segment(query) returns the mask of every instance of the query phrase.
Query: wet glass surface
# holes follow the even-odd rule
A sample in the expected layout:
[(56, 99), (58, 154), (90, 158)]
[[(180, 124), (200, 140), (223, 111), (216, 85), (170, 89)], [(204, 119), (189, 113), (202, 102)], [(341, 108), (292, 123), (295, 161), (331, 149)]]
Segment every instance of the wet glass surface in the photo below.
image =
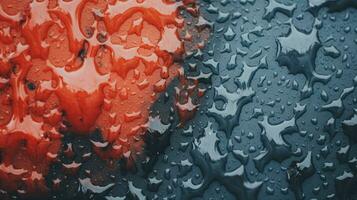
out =
[(357, 91), (357, 0), (193, 0), (174, 1), (154, 0), (52, 0), (14, 1), (0, 0), (0, 199), (241, 199), (356, 199), (357, 176)]

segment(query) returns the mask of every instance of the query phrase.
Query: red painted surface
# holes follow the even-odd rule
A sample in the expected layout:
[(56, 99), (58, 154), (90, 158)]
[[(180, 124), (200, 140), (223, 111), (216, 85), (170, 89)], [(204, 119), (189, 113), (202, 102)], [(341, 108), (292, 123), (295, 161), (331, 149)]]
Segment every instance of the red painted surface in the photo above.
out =
[[(106, 159), (134, 156), (135, 151), (140, 151), (142, 144), (140, 136), (145, 133), (150, 109), (160, 92), (164, 91), (172, 79), (178, 75), (180, 66), (174, 62), (174, 58), (181, 57), (183, 53), (183, 43), (178, 34), (178, 30), (183, 26), (184, 21), (179, 16), (179, 7), (193, 2), (173, 3), (163, 0), (111, 0), (107, 2), (103, 0), (33, 0), (0, 0), (0, 154), (0, 189), (20, 193), (46, 192), (46, 185), (44, 179), (51, 163), (56, 161), (58, 151), (61, 147), (62, 132), (71, 132), (85, 136), (97, 128), (101, 130), (105, 143), (93, 143), (96, 153)], [(179, 106), (181, 115), (185, 118), (185, 107)], [(103, 146), (110, 147), (102, 151)]]

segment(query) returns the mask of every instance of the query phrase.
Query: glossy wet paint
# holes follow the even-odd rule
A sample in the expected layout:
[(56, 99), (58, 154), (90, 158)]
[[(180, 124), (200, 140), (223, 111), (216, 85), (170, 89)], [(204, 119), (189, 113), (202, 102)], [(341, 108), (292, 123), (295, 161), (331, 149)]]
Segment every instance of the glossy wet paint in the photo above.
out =
[[(287, 1), (270, 0), (266, 1), (203, 0), (198, 2), (199, 15), (186, 30), (196, 30), (192, 33), (184, 33), (178, 38), (195, 39), (198, 30), (209, 25), (211, 34), (207, 45), (203, 42), (193, 42), (204, 49), (190, 47), (190, 42), (182, 42), (184, 46), (192, 51), (186, 51), (178, 74), (153, 102), (147, 115), (148, 122), (144, 136), (139, 140), (145, 144), (142, 153), (134, 159), (104, 159), (108, 145), (102, 136), (103, 132), (96, 128), (83, 138), (83, 131), (68, 131), (59, 139), (53, 138), (51, 152), (59, 149), (57, 159), (61, 162), (52, 162), (44, 179), (47, 187), (52, 188), (48, 198), (55, 199), (256, 199), (355, 199), (356, 175), (356, 94), (357, 76), (356, 69), (357, 21), (356, 0)], [(100, 21), (104, 17), (98, 16), (88, 20), (86, 33), (73, 38), (88, 37), (93, 34), (92, 39), (106, 43), (106, 37), (90, 28), (92, 21)], [(77, 57), (87, 59), (89, 46), (81, 43), (77, 48)], [(129, 3), (122, 7), (112, 6), (108, 13), (131, 7)], [(73, 85), (85, 88), (89, 86), (74, 81)], [(20, 19), (13, 9), (11, 18)], [(92, 76), (93, 80), (101, 81), (102, 76)], [(29, 89), (36, 87), (30, 83), (24, 85)], [(184, 19), (189, 19), (191, 15), (185, 12)], [(98, 28), (105, 25), (96, 22)], [(0, 83), (7, 83), (5, 77)], [(35, 179), (40, 174), (32, 174)], [(78, 125), (84, 124), (79, 120)]]

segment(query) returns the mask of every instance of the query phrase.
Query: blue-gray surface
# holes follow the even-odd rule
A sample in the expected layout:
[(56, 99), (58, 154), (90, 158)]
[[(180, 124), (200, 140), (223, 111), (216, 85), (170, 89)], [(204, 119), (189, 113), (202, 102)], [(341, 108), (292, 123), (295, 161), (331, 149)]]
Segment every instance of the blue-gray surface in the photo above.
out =
[[(353, 0), (268, 0), (201, 0), (200, 7), (201, 14), (212, 26), (212, 37), (204, 50), (196, 52), (184, 61), (188, 72), (194, 76), (198, 74), (210, 85), (195, 117), (183, 126), (177, 126), (178, 121), (172, 101), (173, 88), (157, 104), (153, 109), (152, 137), (149, 158), (143, 160), (144, 165), (138, 164), (137, 169), (123, 174), (124, 170), (113, 172), (103, 166), (93, 169), (95, 159), (83, 164), (108, 182), (101, 186), (95, 186), (86, 181), (84, 172), (78, 177), (67, 178), (70, 183), (66, 191), (53, 196), (59, 199), (73, 198), (79, 190), (83, 193), (82, 198), (115, 200), (120, 199), (237, 199), (241, 200), (258, 199), (356, 199), (357, 179), (357, 85), (357, 2)], [(203, 73), (188, 70), (194, 66)]]

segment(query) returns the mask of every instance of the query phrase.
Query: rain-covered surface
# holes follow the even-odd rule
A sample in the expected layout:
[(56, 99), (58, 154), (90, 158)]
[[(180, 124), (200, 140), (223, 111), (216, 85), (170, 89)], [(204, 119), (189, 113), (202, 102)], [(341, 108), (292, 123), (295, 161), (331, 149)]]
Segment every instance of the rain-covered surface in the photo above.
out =
[(212, 72), (212, 86), (202, 101), (197, 116), (181, 129), (173, 128), (169, 146), (160, 157), (147, 177), (139, 178), (135, 175), (129, 175), (129, 188), (132, 193), (140, 192), (148, 199), (155, 197), (159, 199), (265, 199), (318, 199), (355, 199), (357, 155), (356, 138), (356, 114), (357, 92), (354, 88), (357, 84), (356, 60), (357, 46), (357, 22), (356, 1), (279, 1), (243, 1), (224, 0), (220, 1), (201, 1), (201, 15), (213, 25), (213, 34), (208, 46), (185, 61), (187, 67), (197, 65), (199, 70)]
[[(168, 89), (151, 109), (150, 125), (146, 134), (145, 156), (136, 160), (135, 166), (130, 168), (112, 166), (126, 166), (123, 160), (109, 164), (94, 155), (82, 160), (91, 151), (91, 141), (96, 141), (96, 134), (90, 140), (68, 135), (62, 140), (63, 145), (70, 144), (75, 156), (68, 159), (64, 153), (60, 156), (62, 163), (52, 165), (47, 180), (50, 185), (60, 179), (60, 188), (51, 193), (52, 199), (70, 199), (74, 198), (115, 200), (120, 199), (262, 199), (356, 199), (357, 177), (357, 92), (355, 88), (357, 84), (357, 2), (353, 0), (301, 0), (297, 1), (259, 0), (200, 0), (200, 23), (211, 25), (211, 37), (205, 48), (188, 55), (183, 62), (187, 76), (199, 80), (201, 84), (208, 85), (208, 90), (201, 99), (199, 108), (194, 118), (184, 123), (179, 119), (175, 102), (178, 80), (174, 80)], [(74, 164), (81, 163), (76, 173), (63, 173), (60, 168), (63, 163)]]

